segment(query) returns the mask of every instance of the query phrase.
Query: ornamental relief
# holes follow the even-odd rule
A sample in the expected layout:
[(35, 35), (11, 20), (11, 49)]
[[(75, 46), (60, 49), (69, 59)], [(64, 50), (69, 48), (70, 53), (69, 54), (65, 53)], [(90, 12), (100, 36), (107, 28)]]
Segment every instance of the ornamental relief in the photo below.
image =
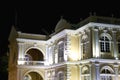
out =
[(55, 70), (50, 70), (48, 71), (47, 72), (47, 77), (50, 77), (48, 78), (53, 77), (55, 76)]
[(84, 34), (81, 36), (82, 42), (87, 41), (88, 41), (89, 38), (87, 34)]
[(119, 40), (120, 38), (120, 32), (116, 32), (116, 37), (117, 39), (115, 40)]

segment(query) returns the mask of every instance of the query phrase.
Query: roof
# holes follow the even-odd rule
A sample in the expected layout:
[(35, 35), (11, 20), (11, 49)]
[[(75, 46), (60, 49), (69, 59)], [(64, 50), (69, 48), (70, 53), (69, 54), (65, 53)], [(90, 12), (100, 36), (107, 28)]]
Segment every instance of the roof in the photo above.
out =
[(120, 19), (118, 18), (110, 17), (96, 16), (89, 16), (89, 17), (82, 21), (77, 24), (74, 24), (72, 28), (75, 29), (76, 29), (90, 22), (104, 23), (109, 24), (113, 24), (120, 25)]
[(65, 19), (61, 18), (58, 22), (55, 28), (55, 33), (57, 33), (65, 29), (70, 29), (71, 28), (71, 24), (66, 21)]

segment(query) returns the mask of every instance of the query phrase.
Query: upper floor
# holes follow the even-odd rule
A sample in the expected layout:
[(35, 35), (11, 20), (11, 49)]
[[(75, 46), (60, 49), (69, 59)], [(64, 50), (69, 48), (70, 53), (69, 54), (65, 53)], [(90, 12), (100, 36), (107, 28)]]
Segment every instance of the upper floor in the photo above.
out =
[(19, 32), (14, 29), (14, 26), (12, 29), (9, 38), (10, 46), (9, 44), (10, 53), (9, 51), (10, 55), (9, 64), (28, 65), (50, 65), (54, 64), (70, 62), (79, 61), (92, 58), (107, 59), (120, 59), (120, 19), (112, 18), (101, 17), (95, 16), (91, 16), (77, 24), (72, 24), (67, 22), (66, 20), (62, 18), (57, 24), (55, 28), (55, 32), (48, 36), (45, 35), (31, 34)]

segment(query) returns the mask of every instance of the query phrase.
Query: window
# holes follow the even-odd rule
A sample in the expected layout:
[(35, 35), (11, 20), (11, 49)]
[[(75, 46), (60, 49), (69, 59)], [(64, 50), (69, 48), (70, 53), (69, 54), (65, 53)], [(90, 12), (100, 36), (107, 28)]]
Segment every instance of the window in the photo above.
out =
[(112, 77), (110, 76), (107, 77), (103, 76), (102, 75), (101, 80), (112, 80)]
[(101, 52), (110, 52), (110, 41), (107, 36), (103, 35), (105, 36), (101, 36), (100, 40), (100, 44)]
[(84, 66), (82, 69), (82, 76), (84, 80), (90, 80), (90, 72), (88, 71), (90, 71), (88, 67), (89, 66)]
[(106, 74), (110, 74), (111, 73), (108, 69), (104, 69), (100, 72)]
[(61, 40), (58, 44), (58, 62), (63, 62), (64, 60), (64, 42), (62, 41)]
[(82, 69), (82, 74), (89, 74), (89, 68), (86, 66), (85, 65)]
[(120, 42), (118, 42), (118, 51), (120, 54)]
[(64, 76), (63, 72), (59, 72), (61, 73), (58, 73), (58, 80), (64, 80)]
[(88, 53), (89, 45), (88, 36), (87, 35), (83, 35), (82, 37), (81, 46), (82, 50), (81, 48), (83, 55), (83, 59), (87, 59), (88, 57)]
[(118, 40), (118, 51), (120, 54), (120, 37)]
[(83, 45), (83, 54), (86, 54), (87, 52), (88, 47), (88, 43), (86, 42), (84, 42)]
[(108, 66), (106, 66), (102, 68), (101, 71), (101, 75), (100, 73), (101, 80), (112, 80), (112, 76), (113, 72), (114, 72), (112, 68)]

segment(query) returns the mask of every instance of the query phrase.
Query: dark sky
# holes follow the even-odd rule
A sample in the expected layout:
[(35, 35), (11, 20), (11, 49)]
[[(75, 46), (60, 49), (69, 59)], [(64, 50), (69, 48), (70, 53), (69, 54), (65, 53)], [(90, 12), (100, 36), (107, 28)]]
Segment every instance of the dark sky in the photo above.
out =
[[(110, 2), (98, 1), (97, 0), (92, 2), (92, 1), (76, 1), (73, 2), (69, 0), (65, 2), (66, 1), (57, 1), (49, 2), (52, 0), (48, 1), (40, 1), (36, 2), (32, 0), (30, 2), (30, 0), (25, 2), (20, 1), (16, 2), (5, 2), (5, 4), (1, 6), (0, 13), (0, 34), (1, 38), (0, 43), (0, 54), (5, 54), (8, 44), (8, 38), (11, 27), (13, 25), (17, 24), (17, 30), (28, 33), (45, 34), (44, 30), (45, 30), (49, 33), (50, 33), (55, 30), (54, 29), (57, 23), (60, 19), (61, 16), (71, 23), (78, 23), (82, 17), (82, 19), (83, 19), (88, 17), (90, 12), (93, 13), (95, 12), (97, 16), (106, 16), (111, 17), (112, 13), (115, 17), (119, 18), (120, 16), (120, 5), (116, 2), (108, 1)], [(17, 17), (14, 16), (17, 14)]]

